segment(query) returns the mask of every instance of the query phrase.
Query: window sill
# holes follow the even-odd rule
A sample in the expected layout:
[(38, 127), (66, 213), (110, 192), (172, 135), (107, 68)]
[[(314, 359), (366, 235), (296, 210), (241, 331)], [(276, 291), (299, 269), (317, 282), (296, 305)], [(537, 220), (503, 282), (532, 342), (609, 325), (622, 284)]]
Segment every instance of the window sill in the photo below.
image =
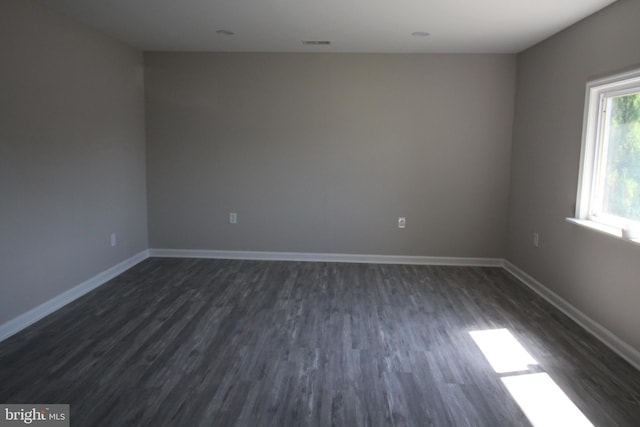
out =
[(616, 238), (633, 244), (640, 245), (640, 239), (627, 239), (622, 237), (622, 233), (620, 228), (610, 226), (598, 223), (593, 221), (581, 219), (573, 218), (566, 218), (567, 222), (592, 230), (609, 235)]

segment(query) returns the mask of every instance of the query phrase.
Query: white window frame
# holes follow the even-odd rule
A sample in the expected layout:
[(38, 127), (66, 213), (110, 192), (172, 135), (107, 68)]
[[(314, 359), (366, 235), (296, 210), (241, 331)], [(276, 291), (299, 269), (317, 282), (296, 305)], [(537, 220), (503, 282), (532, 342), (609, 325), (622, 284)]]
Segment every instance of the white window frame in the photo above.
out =
[(632, 226), (639, 227), (640, 222), (613, 215), (598, 212), (597, 207), (602, 206), (604, 179), (599, 177), (606, 162), (606, 151), (603, 142), (604, 138), (603, 134), (606, 130), (603, 126), (611, 112), (605, 110), (605, 104), (608, 98), (633, 93), (640, 91), (640, 69), (635, 70), (592, 81), (587, 84), (586, 90), (581, 155), (576, 208), (576, 219), (586, 221), (614, 229), (616, 234), (626, 227)]

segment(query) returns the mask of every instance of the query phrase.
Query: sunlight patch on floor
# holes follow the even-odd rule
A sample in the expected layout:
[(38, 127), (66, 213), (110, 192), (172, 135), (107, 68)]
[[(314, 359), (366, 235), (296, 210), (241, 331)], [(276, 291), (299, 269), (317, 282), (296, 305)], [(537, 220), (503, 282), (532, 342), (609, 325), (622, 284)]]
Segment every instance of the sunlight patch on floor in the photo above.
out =
[(530, 421), (535, 426), (569, 426), (574, 427), (593, 426), (589, 421), (554, 381), (545, 373), (535, 373), (531, 374), (503, 377), (502, 381)]
[(537, 365), (537, 361), (533, 358), (507, 329), (496, 329), (492, 330), (474, 331), (469, 332), (472, 337), (484, 355), (496, 373), (505, 373), (525, 371), (529, 370), (529, 365)]
[(507, 329), (495, 329), (493, 330), (471, 331), (469, 333), (495, 372), (499, 374), (504, 385), (530, 421), (536, 427), (588, 427), (593, 425), (547, 373), (532, 371), (532, 368), (539, 370), (539, 366), (536, 361)]

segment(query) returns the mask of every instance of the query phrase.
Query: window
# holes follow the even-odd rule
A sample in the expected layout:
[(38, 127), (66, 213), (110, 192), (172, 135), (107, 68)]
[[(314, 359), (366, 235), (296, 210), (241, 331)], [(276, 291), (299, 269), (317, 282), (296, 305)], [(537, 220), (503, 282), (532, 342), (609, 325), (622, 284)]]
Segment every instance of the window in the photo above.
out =
[(640, 70), (590, 82), (587, 87), (579, 186), (576, 215), (578, 219), (591, 221), (623, 231), (623, 237), (639, 238), (640, 226)]

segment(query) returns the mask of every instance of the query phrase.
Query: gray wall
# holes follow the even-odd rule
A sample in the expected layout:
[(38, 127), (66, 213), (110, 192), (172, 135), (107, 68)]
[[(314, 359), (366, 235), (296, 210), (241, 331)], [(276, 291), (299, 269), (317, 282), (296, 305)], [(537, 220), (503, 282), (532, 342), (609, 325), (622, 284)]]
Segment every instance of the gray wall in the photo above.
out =
[[(146, 248), (147, 244), (145, 170), (143, 59), (141, 53), (109, 38), (84, 28), (29, 1), (19, 0), (2, 0), (0, 6), (0, 191), (0, 325)], [(110, 247), (109, 237), (111, 232), (117, 232), (118, 243), (115, 248)]]
[[(640, 246), (566, 223), (565, 217), (573, 216), (579, 167), (585, 87), (588, 80), (640, 65), (640, 26), (637, 21), (640, 14), (640, 1), (621, 0), (573, 27), (519, 55), (509, 211), (508, 259), (635, 348), (640, 350)], [(530, 235), (535, 231), (540, 232), (540, 248), (534, 249)]]
[[(504, 256), (511, 135), (515, 80), (515, 55), (220, 54), (176, 53), (145, 53), (149, 235), (151, 248), (288, 251), (344, 253), (498, 257)], [(395, 225), (398, 216), (407, 216), (407, 229), (399, 230)], [(238, 225), (228, 225), (228, 212), (238, 212)]]

